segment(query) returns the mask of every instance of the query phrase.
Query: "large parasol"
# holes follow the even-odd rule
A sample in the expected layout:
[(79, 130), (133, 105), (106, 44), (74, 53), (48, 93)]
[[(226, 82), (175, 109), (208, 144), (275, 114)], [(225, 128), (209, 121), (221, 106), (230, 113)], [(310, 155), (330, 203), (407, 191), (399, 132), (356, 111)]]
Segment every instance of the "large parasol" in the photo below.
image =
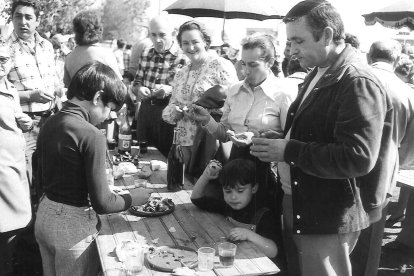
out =
[(407, 27), (411, 30), (414, 30), (414, 0), (399, 0), (390, 5), (378, 10), (378, 11), (363, 15), (366, 25), (374, 25), (377, 21), (381, 24), (386, 27), (394, 28), (398, 28)]

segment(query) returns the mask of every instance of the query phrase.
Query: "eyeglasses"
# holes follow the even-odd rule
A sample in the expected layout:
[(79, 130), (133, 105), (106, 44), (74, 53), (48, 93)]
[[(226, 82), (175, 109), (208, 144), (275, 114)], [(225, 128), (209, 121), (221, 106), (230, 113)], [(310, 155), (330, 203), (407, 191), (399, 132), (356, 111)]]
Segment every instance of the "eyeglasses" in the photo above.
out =
[(8, 62), (10, 59), (10, 57), (0, 57), (0, 64), (4, 64)]

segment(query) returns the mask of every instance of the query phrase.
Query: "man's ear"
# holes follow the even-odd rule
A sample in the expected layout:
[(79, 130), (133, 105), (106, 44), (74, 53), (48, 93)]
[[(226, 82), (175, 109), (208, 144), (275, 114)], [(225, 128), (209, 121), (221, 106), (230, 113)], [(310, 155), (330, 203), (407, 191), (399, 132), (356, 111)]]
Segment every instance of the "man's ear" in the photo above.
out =
[(272, 67), (275, 61), (275, 57), (272, 57), (272, 59), (271, 57), (267, 63), (270, 70), (271, 66)]
[(93, 98), (93, 104), (96, 105), (98, 104), (99, 100), (102, 100), (102, 96), (103, 90), (100, 90), (96, 92)]
[(325, 27), (323, 31), (323, 35), (322, 39), (324, 39), (325, 45), (326, 46), (330, 45), (333, 40), (333, 34), (334, 32), (332, 28), (330, 27)]
[(259, 187), (258, 183), (254, 183), (256, 184), (252, 187), (252, 193), (255, 194), (257, 192)]

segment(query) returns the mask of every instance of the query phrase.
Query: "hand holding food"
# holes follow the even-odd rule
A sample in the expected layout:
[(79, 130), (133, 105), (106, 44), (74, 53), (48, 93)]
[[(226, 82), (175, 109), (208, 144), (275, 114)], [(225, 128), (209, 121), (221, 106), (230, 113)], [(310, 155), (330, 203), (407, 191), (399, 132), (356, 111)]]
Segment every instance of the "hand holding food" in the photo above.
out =
[(258, 137), (259, 135), (260, 134), (256, 131), (250, 131), (246, 132), (239, 133), (232, 135), (228, 133), (230, 137), (230, 139), (236, 146), (243, 147), (250, 146), (248, 145), (252, 144), (252, 138), (254, 137)]
[(209, 179), (217, 179), (222, 168), (222, 165), (219, 161), (215, 160), (211, 160), (207, 166), (204, 172), (205, 176)]

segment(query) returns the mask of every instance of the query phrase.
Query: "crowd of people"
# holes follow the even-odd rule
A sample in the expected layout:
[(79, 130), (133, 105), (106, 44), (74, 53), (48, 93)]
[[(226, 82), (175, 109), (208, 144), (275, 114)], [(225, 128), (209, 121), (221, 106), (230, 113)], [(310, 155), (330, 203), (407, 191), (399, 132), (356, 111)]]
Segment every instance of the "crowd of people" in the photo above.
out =
[(136, 139), (155, 147), (166, 157), (172, 145), (174, 131), (182, 150), (187, 175), (194, 183), (191, 199), (197, 207), (224, 214), (235, 227), (226, 236), (231, 241), (250, 241), (281, 268), (281, 275), (376, 275), (380, 260), (384, 227), (403, 221), (403, 228), (397, 240), (403, 247), (414, 248), (414, 197), (411, 186), (402, 186), (398, 204), (387, 220), (389, 200), (396, 187), (396, 177), (400, 169), (414, 169), (414, 55), (412, 49), (394, 40), (384, 39), (374, 42), (365, 58), (359, 47), (358, 38), (346, 32), (339, 12), (326, 0), (306, 0), (294, 5), (284, 18), (287, 37), (283, 60), (279, 60), (275, 37), (257, 32), (244, 38), (238, 50), (225, 43), (216, 51), (211, 49), (211, 36), (202, 23), (192, 20), (174, 27), (168, 16), (157, 16), (149, 21), (147, 37), (132, 46), (119, 38), (115, 49), (102, 46), (102, 25), (100, 15), (93, 11), (82, 11), (73, 18), (74, 48), (58, 33), (48, 40), (36, 31), (41, 11), (36, 0), (17, 0), (12, 3), (11, 16), (14, 30), (9, 38), (0, 37), (0, 209), (0, 275), (13, 275), (13, 253), (21, 232), (31, 232), (39, 247), (44, 275), (98, 275), (100, 267), (94, 239), (99, 232), (100, 224), (97, 215), (127, 210), (130, 206), (144, 204), (153, 191), (143, 188), (132, 189), (128, 194), (119, 195), (110, 191), (106, 178), (107, 138), (97, 127), (111, 122), (110, 114), (118, 111), (128, 101), (135, 114)]

